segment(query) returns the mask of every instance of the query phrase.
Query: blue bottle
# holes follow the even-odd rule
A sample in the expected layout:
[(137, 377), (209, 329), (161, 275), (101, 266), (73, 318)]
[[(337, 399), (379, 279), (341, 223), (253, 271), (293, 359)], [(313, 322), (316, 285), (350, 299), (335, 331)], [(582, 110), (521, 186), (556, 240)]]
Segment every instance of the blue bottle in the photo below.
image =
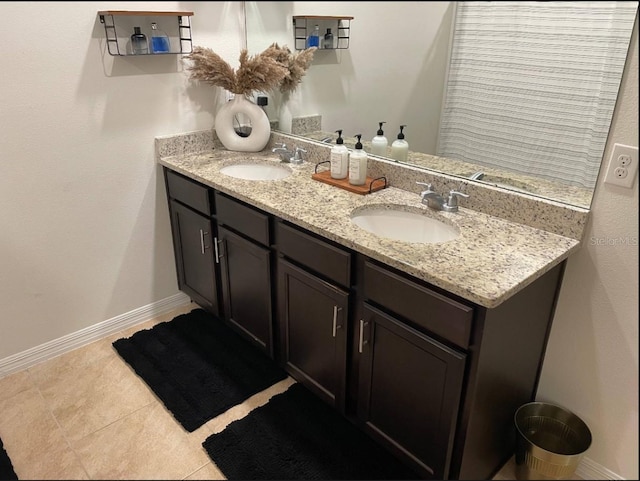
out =
[(319, 25), (315, 25), (313, 32), (308, 36), (307, 41), (307, 48), (311, 47), (315, 47), (319, 48), (319, 40), (320, 38)]
[(164, 32), (158, 28), (157, 24), (155, 22), (151, 24), (151, 53), (170, 53), (170, 44), (168, 36)]

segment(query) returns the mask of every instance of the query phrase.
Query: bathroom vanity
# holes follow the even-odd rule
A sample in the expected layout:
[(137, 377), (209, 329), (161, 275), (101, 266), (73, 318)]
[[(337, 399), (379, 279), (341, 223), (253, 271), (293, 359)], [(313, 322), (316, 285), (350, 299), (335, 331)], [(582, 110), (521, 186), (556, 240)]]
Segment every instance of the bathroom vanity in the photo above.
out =
[[(422, 205), (418, 194), (394, 187), (394, 179), (386, 189), (367, 195), (354, 194), (311, 179), (316, 163), (327, 159), (330, 146), (304, 145), (310, 156), (302, 165), (286, 166), (292, 172), (279, 180), (253, 180), (231, 177), (220, 172), (221, 168), (236, 163), (283, 165), (270, 149), (256, 154), (224, 151), (204, 135), (205, 143), (185, 149), (185, 138), (156, 138), (157, 159), (164, 175), (172, 227), (179, 288), (283, 366), (290, 375), (414, 469), (424, 479), (490, 479), (513, 454), (515, 439), (513, 416), (519, 406), (534, 399), (566, 258), (580, 246), (580, 240), (465, 208), (463, 202), (457, 213), (435, 212)], [(449, 242), (426, 244), (390, 240), (365, 231), (350, 221), (351, 213), (367, 206), (385, 206), (422, 212), (456, 227), (460, 235)]]

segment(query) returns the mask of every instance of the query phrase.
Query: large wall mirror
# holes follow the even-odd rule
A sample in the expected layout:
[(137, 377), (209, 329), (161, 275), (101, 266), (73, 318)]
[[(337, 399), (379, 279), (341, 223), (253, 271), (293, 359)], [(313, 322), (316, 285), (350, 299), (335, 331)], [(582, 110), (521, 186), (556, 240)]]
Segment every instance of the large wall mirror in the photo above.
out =
[[(269, 93), (268, 115), (279, 122), (277, 130), (331, 143), (341, 128), (346, 145), (353, 145), (356, 133), (369, 142), (376, 134), (381, 121), (390, 146), (403, 124), (411, 155), (407, 162), (422, 168), (457, 176), (471, 182), (483, 182), (584, 208), (590, 207), (637, 13), (638, 2), (497, 1), (493, 2), (245, 2), (248, 53), (260, 52), (273, 42), (295, 49), (293, 16), (350, 16), (349, 48), (319, 50), (298, 89), (285, 98), (277, 92)], [(291, 130), (292, 118), (316, 119), (321, 116), (320, 126), (304, 131)], [(329, 20), (319, 20), (321, 32), (336, 26)]]

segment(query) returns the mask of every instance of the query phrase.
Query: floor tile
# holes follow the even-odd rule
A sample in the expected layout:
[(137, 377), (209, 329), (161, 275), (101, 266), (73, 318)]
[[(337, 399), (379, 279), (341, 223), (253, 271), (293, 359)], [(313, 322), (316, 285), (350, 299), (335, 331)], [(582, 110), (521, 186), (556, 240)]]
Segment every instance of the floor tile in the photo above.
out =
[(159, 403), (154, 403), (136, 411), (106, 427), (72, 443), (81, 461), (92, 479), (181, 479), (191, 475), (211, 462), (198, 439), (191, 437)]
[(87, 475), (67, 441), (58, 425), (49, 411), (45, 402), (36, 388), (32, 388), (21, 392), (12, 397), (0, 401), (0, 435), (19, 479), (88, 479)]
[(273, 396), (287, 390), (295, 381), (292, 377), (287, 378), (252, 396), (243, 402), (231, 408), (224, 413), (209, 421), (204, 425), (213, 433), (218, 433), (225, 429), (229, 423), (244, 417), (255, 408), (265, 404)]
[(69, 369), (62, 372), (54, 368), (48, 377), (46, 371), (41, 371), (38, 386), (51, 411), (65, 433), (70, 440), (77, 440), (151, 403), (157, 402), (157, 398), (145, 383), (139, 379), (126, 363), (115, 353), (75, 369)]
[(114, 356), (115, 352), (112, 347), (111, 343), (120, 337), (116, 334), (106, 337), (43, 362), (30, 367), (28, 370), (34, 383), (41, 388), (45, 388), (49, 385), (55, 384), (62, 378), (64, 379), (65, 375), (69, 377), (74, 377), (76, 373), (84, 369), (89, 365), (94, 364), (105, 358)]
[(28, 372), (25, 370), (10, 375), (0, 379), (0, 401), (12, 397), (21, 392), (35, 387)]
[(194, 473), (183, 479), (188, 480), (225, 480), (226, 478), (223, 474), (214, 464), (210, 462), (206, 465)]

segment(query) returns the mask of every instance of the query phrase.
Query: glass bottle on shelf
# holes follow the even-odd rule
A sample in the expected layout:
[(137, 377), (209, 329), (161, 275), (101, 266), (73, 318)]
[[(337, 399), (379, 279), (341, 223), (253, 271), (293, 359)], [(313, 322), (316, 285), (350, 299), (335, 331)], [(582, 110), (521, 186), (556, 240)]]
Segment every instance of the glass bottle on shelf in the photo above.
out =
[(146, 35), (141, 32), (141, 27), (134, 27), (134, 33), (130, 36), (131, 42), (131, 50), (133, 55), (148, 54), (149, 52), (149, 48), (147, 39)]
[(327, 28), (327, 30), (324, 36), (323, 45), (323, 49), (333, 49), (334, 47), (334, 37), (331, 28)]
[(158, 28), (157, 23), (153, 22), (151, 24), (151, 49), (152, 53), (170, 53), (170, 44), (168, 36), (163, 31)]
[(319, 40), (320, 36), (319, 29), (319, 25), (315, 25), (314, 29), (307, 39), (307, 48), (314, 47), (320, 48), (319, 47)]

